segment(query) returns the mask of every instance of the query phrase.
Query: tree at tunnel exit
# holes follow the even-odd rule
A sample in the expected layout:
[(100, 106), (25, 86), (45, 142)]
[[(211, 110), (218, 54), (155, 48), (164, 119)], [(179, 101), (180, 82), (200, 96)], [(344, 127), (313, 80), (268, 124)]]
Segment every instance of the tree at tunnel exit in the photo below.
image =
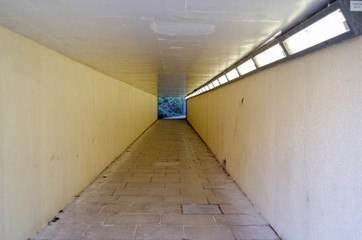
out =
[(184, 107), (185, 103), (185, 99), (182, 97), (159, 97), (158, 100), (158, 118), (160, 119), (168, 117), (171, 117), (185, 115), (185, 109)]

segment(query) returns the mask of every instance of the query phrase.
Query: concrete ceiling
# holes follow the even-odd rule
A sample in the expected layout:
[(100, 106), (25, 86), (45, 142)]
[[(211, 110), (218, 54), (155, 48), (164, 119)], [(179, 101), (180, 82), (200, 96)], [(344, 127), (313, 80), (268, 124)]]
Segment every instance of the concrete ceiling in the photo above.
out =
[(31, 39), (70, 58), (155, 95), (164, 96), (184, 96), (206, 82), (245, 55), (280, 30), (286, 29), (304, 19), (329, 2), (329, 0), (181, 0), (0, 0), (0, 25)]

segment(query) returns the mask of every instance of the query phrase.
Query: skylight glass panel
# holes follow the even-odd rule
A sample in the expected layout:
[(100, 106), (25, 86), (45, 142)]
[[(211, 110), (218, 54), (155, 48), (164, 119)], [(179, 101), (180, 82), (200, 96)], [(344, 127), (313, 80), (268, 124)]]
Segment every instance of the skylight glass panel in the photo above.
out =
[(212, 82), (212, 83), (214, 87), (218, 87), (220, 84), (218, 80), (217, 79)]
[(226, 74), (226, 75), (229, 80), (232, 80), (238, 77), (239, 77), (238, 71), (235, 69), (233, 69)]
[(294, 54), (316, 45), (320, 43), (328, 40), (343, 34), (350, 31), (346, 19), (341, 10), (342, 9), (337, 9), (337, 10), (327, 15), (316, 22), (307, 27), (286, 39), (283, 43), (287, 50), (289, 54)]
[(237, 67), (238, 70), (241, 75), (243, 75), (255, 70), (256, 70), (256, 66), (253, 60), (251, 59), (250, 59), (246, 61)]
[(254, 57), (254, 59), (258, 67), (262, 67), (269, 64), (284, 58), (286, 57), (286, 55), (283, 49), (280, 45), (281, 44), (277, 44), (271, 47), (259, 54)]
[(224, 74), (223, 76), (222, 76), (218, 79), (220, 83), (220, 84), (224, 84), (228, 82), (228, 80)]
[(208, 85), (208, 86), (210, 90), (214, 88), (213, 84), (211, 83), (209, 84)]

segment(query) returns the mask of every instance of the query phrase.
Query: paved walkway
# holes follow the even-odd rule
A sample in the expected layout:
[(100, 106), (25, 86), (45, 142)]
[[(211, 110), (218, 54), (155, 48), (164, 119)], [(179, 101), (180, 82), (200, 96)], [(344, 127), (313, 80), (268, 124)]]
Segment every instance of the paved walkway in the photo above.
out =
[(149, 129), (115, 161), (89, 186), (60, 212), (52, 221), (30, 239), (35, 240), (43, 240), (47, 239), (58, 240), (97, 240), (150, 239), (159, 240), (163, 239), (188, 240), (204, 239), (211, 240), (260, 239), (279, 239), (263, 218), (258, 213), (246, 197), (219, 164), (212, 154), (185, 120), (159, 120)]
[(186, 119), (186, 115), (181, 115), (179, 116), (170, 117), (162, 118), (165, 120), (176, 119), (181, 120), (182, 119)]

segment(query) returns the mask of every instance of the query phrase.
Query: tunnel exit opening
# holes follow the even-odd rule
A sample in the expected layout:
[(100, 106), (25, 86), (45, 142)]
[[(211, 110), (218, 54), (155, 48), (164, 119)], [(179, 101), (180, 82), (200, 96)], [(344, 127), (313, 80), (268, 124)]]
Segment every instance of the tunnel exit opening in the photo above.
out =
[(184, 97), (159, 97), (158, 100), (158, 119), (185, 119), (186, 117), (186, 101)]

